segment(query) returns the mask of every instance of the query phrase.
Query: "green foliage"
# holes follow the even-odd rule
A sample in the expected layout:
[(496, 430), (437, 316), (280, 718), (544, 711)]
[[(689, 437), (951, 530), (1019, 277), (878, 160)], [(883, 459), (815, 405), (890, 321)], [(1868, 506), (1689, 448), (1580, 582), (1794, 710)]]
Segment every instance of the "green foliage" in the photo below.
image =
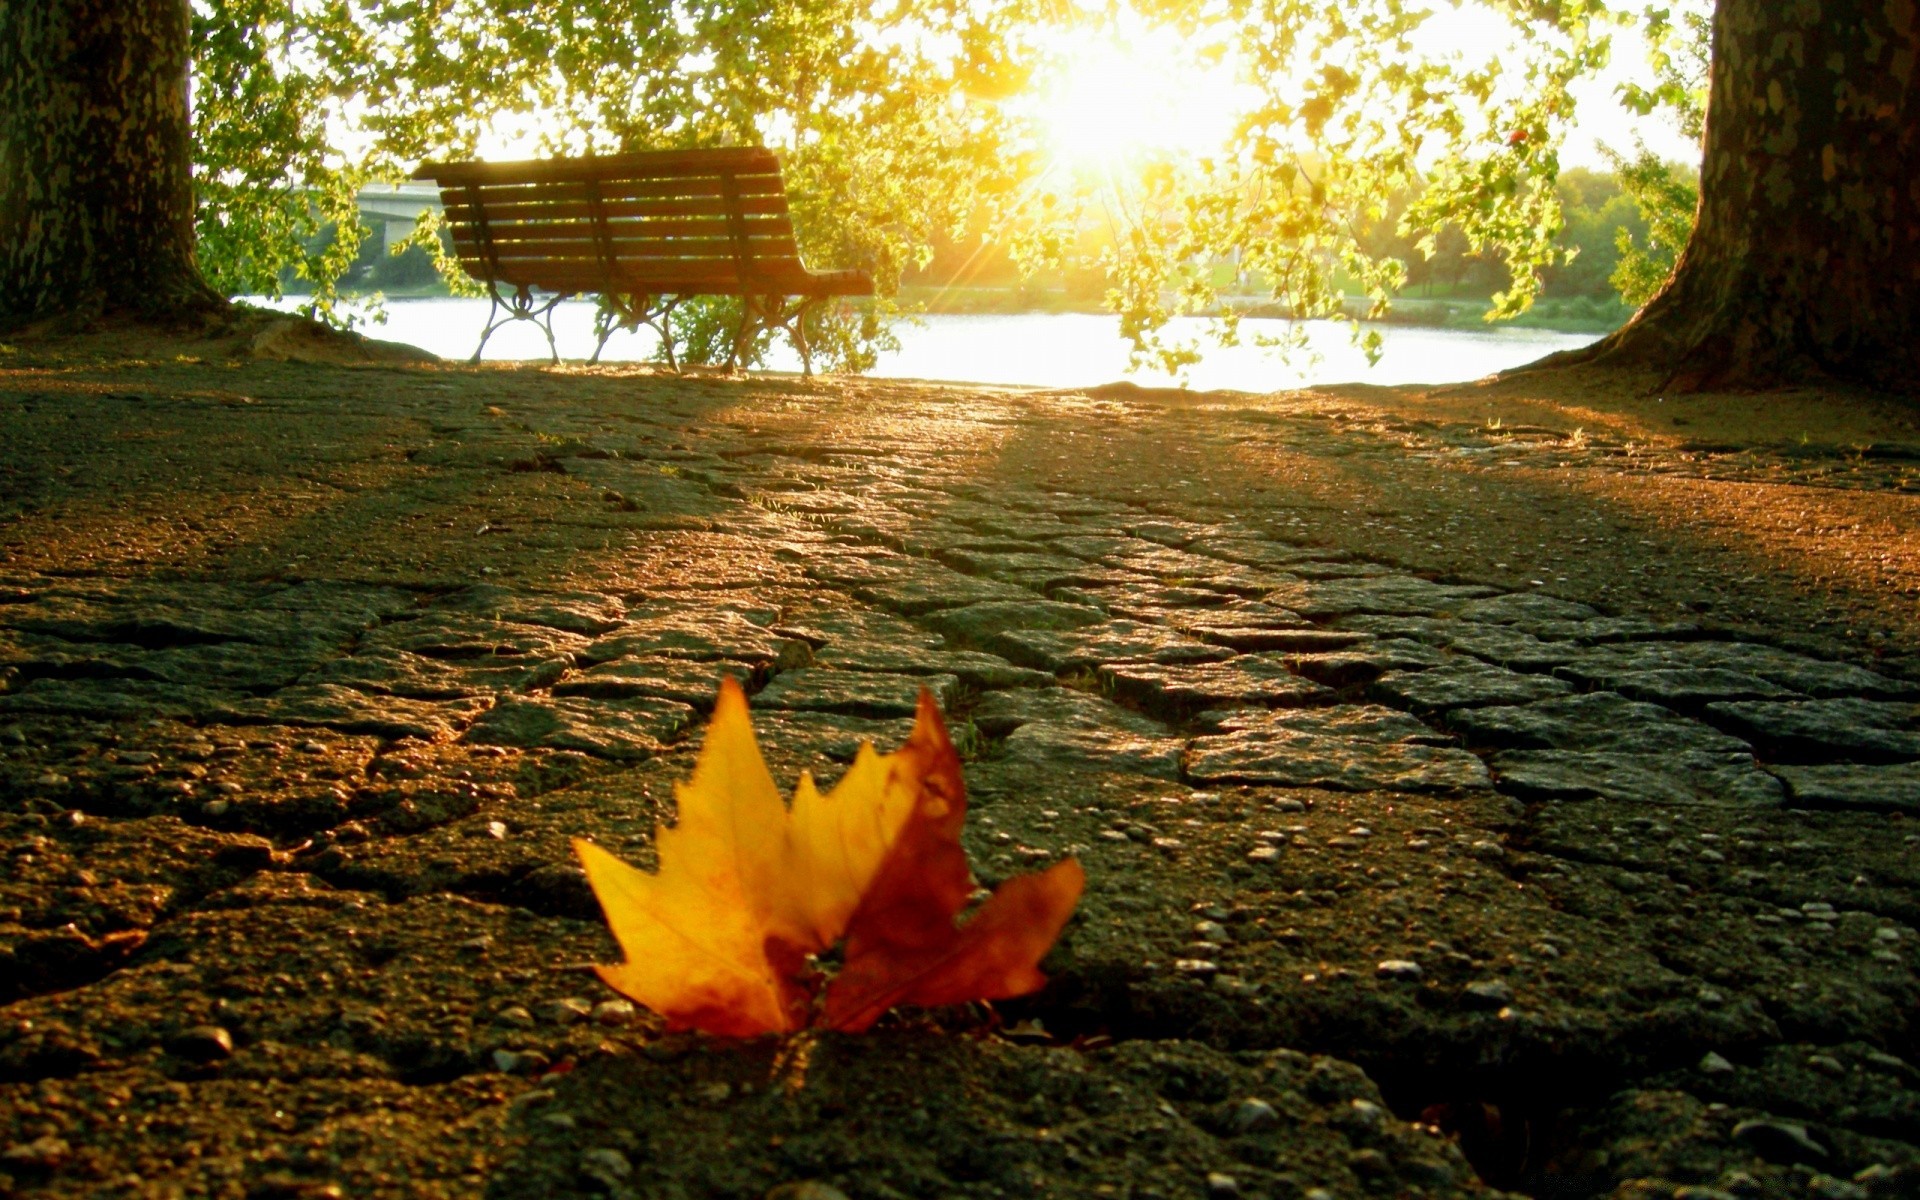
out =
[[(1689, 240), (1698, 203), (1697, 172), (1662, 160), (1640, 141), (1631, 156), (1612, 150), (1605, 151), (1625, 193), (1633, 199), (1642, 220), (1640, 230), (1622, 226), (1615, 235), (1617, 265), (1609, 278), (1625, 302), (1637, 308), (1652, 298), (1670, 277), (1679, 254)], [(1693, 6), (1679, 12), (1677, 21), (1671, 9), (1652, 9), (1646, 33), (1657, 81), (1651, 89), (1629, 85), (1622, 89), (1623, 102), (1642, 115), (1660, 111), (1686, 136), (1698, 140), (1704, 131), (1711, 44), (1711, 14), (1701, 0), (1694, 0)]]
[(1612, 155), (1625, 193), (1632, 198), (1642, 219), (1643, 233), (1623, 226), (1616, 233), (1617, 265), (1609, 277), (1624, 302), (1638, 309), (1655, 295), (1671, 275), (1678, 256), (1691, 234), (1699, 197), (1695, 174), (1676, 164), (1666, 163), (1641, 143), (1631, 161), (1617, 154)]
[[(988, 243), (998, 262), (1064, 269), (1076, 295), (1105, 293), (1140, 361), (1176, 370), (1200, 350), (1162, 340), (1167, 321), (1253, 287), (1290, 316), (1348, 317), (1346, 291), (1357, 286), (1377, 316), (1411, 280), (1497, 279), (1493, 316), (1513, 316), (1541, 292), (1613, 257), (1556, 184), (1570, 81), (1605, 64), (1614, 17), (1600, 0), (1491, 0), (1511, 20), (1513, 43), (1474, 57), (1436, 57), (1419, 49), (1420, 28), (1448, 10), (1399, 0), (1137, 0), (1138, 18), (1239, 76), (1241, 110), (1231, 143), (1205, 155), (1160, 154), (1113, 172), (1071, 171), (1050, 157), (1037, 117), (1019, 102), (1067, 26), (1112, 23), (1119, 9), (954, 0), (193, 0), (201, 257), (208, 276), (224, 291), (278, 294), (287, 280), (310, 294), (314, 314), (339, 321), (342, 287), (373, 281), (352, 199), (365, 184), (403, 179), (423, 160), (469, 157), (502, 131), (529, 130), (543, 154), (765, 143), (782, 155), (803, 255), (816, 266), (872, 269), (881, 300), (823, 310), (808, 331), (824, 365), (861, 370), (887, 345), (901, 273), (929, 262), (934, 246)], [(729, 301), (702, 299), (674, 315), (689, 361), (727, 357)], [(1693, 26), (1660, 10), (1650, 24), (1672, 75), (1629, 101), (1665, 105), (1686, 94), (1682, 34)], [(452, 268), (430, 224), (408, 240)], [(1214, 330), (1222, 342), (1240, 336), (1231, 311)], [(1665, 228), (1648, 215), (1649, 248)]]

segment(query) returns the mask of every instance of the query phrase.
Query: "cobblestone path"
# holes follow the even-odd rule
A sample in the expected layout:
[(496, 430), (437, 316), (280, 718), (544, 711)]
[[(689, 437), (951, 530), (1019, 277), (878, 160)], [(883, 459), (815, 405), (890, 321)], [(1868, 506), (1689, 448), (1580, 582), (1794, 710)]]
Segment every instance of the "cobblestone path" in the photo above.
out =
[[(1771, 489), (1913, 535), (1911, 455), (1629, 445), (1539, 431), (1359, 419), (1287, 397), (1183, 400), (1125, 389), (1064, 394), (858, 382), (682, 381), (554, 372), (227, 368), (186, 363), (10, 372), (0, 403), (0, 1195), (297, 1197), (414, 1195), (1322, 1197), (1479, 1194), (1488, 1185), (1541, 1195), (1878, 1197), (1919, 1195), (1920, 671), (1909, 577), (1841, 604), (1691, 509), (1667, 518), (1642, 503), (1672, 486)], [(566, 841), (584, 835), (644, 863), (722, 672), (745, 680), (776, 777), (834, 773), (862, 740), (897, 745), (924, 686), (951, 714), (976, 805), (969, 847), (984, 883), (1073, 853), (1090, 887), (1038, 997), (982, 1012), (909, 1017), (868, 1038), (735, 1048), (664, 1036), (583, 970), (613, 952)]]

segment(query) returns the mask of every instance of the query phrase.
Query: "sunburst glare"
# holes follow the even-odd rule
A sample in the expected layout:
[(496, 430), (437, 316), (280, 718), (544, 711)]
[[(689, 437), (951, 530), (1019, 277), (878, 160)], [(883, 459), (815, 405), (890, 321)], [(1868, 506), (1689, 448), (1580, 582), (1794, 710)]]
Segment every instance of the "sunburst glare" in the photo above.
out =
[(1063, 30), (1052, 38), (1052, 70), (1044, 71), (1026, 106), (1042, 132), (1054, 162), (1071, 169), (1114, 171), (1155, 159), (1200, 157), (1221, 152), (1230, 138), (1246, 94), (1227, 58), (1211, 59), (1173, 30), (1151, 26), (1134, 17), (1102, 30)]

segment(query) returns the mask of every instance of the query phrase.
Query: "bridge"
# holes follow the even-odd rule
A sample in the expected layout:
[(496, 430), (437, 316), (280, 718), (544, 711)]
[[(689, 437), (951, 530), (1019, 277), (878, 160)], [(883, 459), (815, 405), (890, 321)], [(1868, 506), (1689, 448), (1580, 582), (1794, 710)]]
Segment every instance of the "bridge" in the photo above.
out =
[(377, 184), (363, 189), (356, 197), (361, 220), (378, 240), (383, 250), (410, 234), (422, 214), (428, 212), (439, 213), (442, 209), (438, 187), (430, 183), (407, 182), (395, 184)]

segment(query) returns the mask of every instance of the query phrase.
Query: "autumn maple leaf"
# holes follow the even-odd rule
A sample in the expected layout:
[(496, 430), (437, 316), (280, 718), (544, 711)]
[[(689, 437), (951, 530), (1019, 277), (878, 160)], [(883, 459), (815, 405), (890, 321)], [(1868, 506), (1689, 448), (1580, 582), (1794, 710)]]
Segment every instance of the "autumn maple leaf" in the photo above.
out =
[[(670, 1029), (696, 1028), (736, 1038), (815, 1027), (862, 1031), (897, 1003), (930, 1006), (1022, 995), (1045, 983), (1037, 965), (1055, 941), (1083, 890), (1084, 874), (1074, 859), (1005, 883), (962, 924), (955, 924), (975, 888), (959, 836), (967, 808), (959, 761), (932, 696), (922, 691), (915, 728), (904, 746), (884, 756), (864, 744), (846, 775), (824, 796), (803, 772), (790, 806), (783, 802), (753, 736), (744, 693), (731, 678), (725, 679), (691, 781), (676, 786), (679, 822), (655, 831), (659, 870), (643, 873), (583, 839), (573, 843), (626, 961), (595, 968), (609, 985), (665, 1017)], [(813, 959), (845, 938), (843, 966), (829, 982)]]

